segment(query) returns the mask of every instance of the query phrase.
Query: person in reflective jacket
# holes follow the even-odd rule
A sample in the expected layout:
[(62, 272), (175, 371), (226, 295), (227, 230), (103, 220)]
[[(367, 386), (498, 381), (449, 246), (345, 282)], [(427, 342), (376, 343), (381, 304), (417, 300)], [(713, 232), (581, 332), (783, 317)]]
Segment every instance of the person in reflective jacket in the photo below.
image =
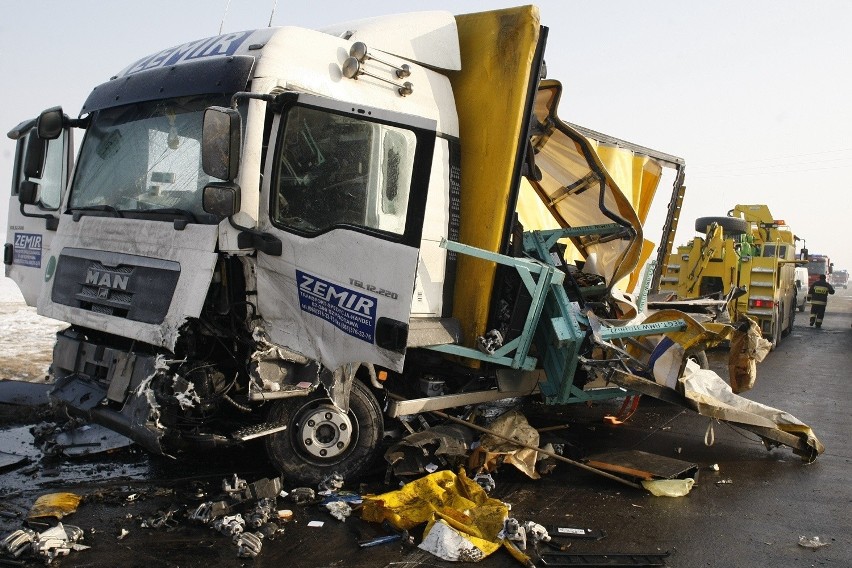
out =
[(810, 321), (810, 326), (821, 327), (827, 304), (827, 299), (829, 294), (834, 294), (835, 290), (826, 280), (826, 274), (821, 274), (818, 280), (811, 285), (808, 291), (808, 300), (811, 304)]

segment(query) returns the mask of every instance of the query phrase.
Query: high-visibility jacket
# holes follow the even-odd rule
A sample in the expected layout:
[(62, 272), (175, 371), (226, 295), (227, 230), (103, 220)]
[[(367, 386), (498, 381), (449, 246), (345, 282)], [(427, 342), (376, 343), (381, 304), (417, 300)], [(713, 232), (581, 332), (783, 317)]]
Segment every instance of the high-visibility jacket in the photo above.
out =
[(808, 297), (812, 305), (827, 305), (827, 298), (829, 294), (834, 294), (835, 292), (834, 288), (827, 281), (820, 279), (813, 283), (810, 287), (808, 293)]

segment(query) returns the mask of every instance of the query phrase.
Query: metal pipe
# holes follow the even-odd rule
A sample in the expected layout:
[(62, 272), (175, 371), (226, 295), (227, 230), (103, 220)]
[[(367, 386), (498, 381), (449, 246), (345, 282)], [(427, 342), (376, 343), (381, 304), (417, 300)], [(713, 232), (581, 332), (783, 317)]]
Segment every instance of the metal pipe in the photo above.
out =
[(438, 411), (431, 411), (431, 413), (442, 418), (468, 427), (481, 432), (492, 435), (522, 447), (536, 451), (560, 461), (587, 471), (607, 478), (636, 489), (643, 489), (641, 485), (629, 481), (609, 473), (576, 461), (570, 459), (555, 453), (517, 440), (485, 428), (451, 416), (445, 413)]

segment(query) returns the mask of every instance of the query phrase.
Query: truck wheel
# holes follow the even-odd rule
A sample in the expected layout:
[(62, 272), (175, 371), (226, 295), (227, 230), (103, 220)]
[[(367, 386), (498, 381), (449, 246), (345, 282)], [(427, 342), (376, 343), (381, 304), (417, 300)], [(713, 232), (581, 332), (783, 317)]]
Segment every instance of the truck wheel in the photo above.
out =
[(355, 379), (350, 392), (349, 413), (343, 414), (337, 409), (323, 391), (319, 390), (308, 396), (283, 399), (276, 402), (269, 412), (268, 421), (287, 424), (287, 429), (266, 437), (266, 449), (270, 460), (276, 469), (294, 482), (310, 485), (315, 485), (336, 471), (346, 479), (358, 476), (369, 466), (383, 437), (383, 416), (377, 401), (366, 385)]
[(791, 334), (793, 330), (796, 316), (796, 311), (795, 296), (794, 298), (794, 303), (790, 306), (789, 310), (788, 325), (785, 332), (785, 336)]
[(742, 219), (734, 217), (702, 217), (695, 220), (695, 230), (702, 234), (706, 233), (709, 225), (715, 222), (722, 228), (726, 236), (735, 236), (748, 233), (750, 226), (748, 222)]
[(781, 317), (778, 308), (774, 310), (771, 341), (771, 350), (775, 350), (780, 340), (781, 330)]

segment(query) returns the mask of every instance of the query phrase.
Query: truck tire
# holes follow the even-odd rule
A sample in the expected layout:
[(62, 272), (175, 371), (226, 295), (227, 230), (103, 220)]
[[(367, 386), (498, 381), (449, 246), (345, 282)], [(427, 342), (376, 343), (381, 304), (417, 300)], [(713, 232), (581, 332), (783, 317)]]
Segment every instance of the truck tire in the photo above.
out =
[(335, 471), (347, 479), (361, 475), (373, 460), (384, 433), (383, 416), (377, 400), (366, 385), (359, 380), (354, 380), (351, 389), (348, 414), (341, 413), (321, 389), (306, 397), (285, 398), (275, 402), (269, 413), (268, 421), (287, 424), (287, 429), (266, 437), (266, 451), (271, 462), (290, 482), (314, 486)]
[(771, 350), (774, 351), (778, 345), (780, 341), (781, 337), (781, 317), (779, 309), (776, 307), (773, 313), (773, 317), (772, 334), (770, 339), (771, 343)]
[(706, 233), (709, 225), (716, 222), (722, 229), (726, 236), (735, 236), (748, 233), (750, 228), (749, 222), (735, 217), (702, 217), (695, 220), (695, 230), (702, 234)]
[(794, 326), (796, 316), (796, 312), (795, 295), (793, 301), (789, 309), (788, 321), (788, 325), (785, 331), (784, 335), (786, 336), (792, 333)]

